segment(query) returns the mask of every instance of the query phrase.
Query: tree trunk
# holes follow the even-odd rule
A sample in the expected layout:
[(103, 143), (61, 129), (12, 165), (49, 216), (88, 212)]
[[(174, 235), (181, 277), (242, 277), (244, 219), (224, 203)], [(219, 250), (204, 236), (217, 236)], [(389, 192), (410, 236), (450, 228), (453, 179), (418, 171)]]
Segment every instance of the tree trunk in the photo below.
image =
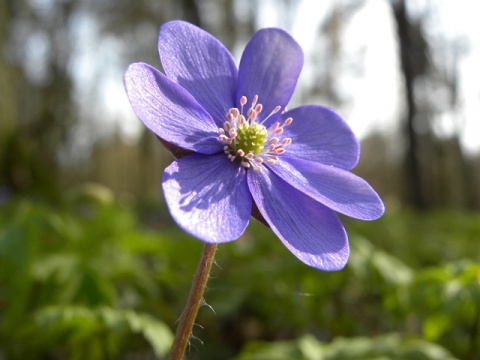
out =
[(399, 53), (402, 71), (405, 83), (405, 93), (407, 108), (404, 131), (406, 140), (405, 165), (406, 175), (406, 189), (408, 202), (414, 206), (421, 209), (427, 207), (425, 196), (422, 190), (421, 165), (419, 154), (419, 139), (415, 130), (415, 122), (417, 119), (418, 111), (414, 96), (414, 83), (415, 79), (418, 74), (414, 49), (413, 28), (412, 24), (408, 16), (404, 0), (391, 0), (391, 4), (396, 22), (399, 47)]

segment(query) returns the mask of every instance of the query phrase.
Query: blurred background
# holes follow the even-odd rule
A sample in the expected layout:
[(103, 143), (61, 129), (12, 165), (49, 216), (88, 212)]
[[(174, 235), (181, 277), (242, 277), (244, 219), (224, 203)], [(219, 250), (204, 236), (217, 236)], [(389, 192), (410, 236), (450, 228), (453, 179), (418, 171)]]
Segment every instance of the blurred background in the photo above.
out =
[(269, 230), (254, 222), (240, 240), (221, 246), (205, 298), (209, 306), (201, 308), (188, 354), (193, 359), (480, 359), (480, 29), (478, 25), (479, 3), (467, 0), (135, 0), (0, 0), (0, 316), (0, 359), (165, 359), (203, 246), (176, 228), (163, 203), (160, 187), (161, 171), (173, 160), (151, 133), (146, 132), (130, 107), (123, 88), (123, 72), (130, 62), (144, 61), (161, 69), (156, 46), (159, 26), (170, 19), (182, 19), (197, 24), (221, 40), (239, 61), (244, 46), (257, 29), (272, 26), (287, 29), (305, 50), (305, 66), (290, 108), (303, 104), (325, 104), (344, 116), (362, 141), (361, 161), (354, 172), (367, 180), (380, 194), (388, 207), (385, 216), (373, 223), (343, 219), (353, 248), (348, 266), (338, 273), (323, 273), (307, 267), (294, 258)]

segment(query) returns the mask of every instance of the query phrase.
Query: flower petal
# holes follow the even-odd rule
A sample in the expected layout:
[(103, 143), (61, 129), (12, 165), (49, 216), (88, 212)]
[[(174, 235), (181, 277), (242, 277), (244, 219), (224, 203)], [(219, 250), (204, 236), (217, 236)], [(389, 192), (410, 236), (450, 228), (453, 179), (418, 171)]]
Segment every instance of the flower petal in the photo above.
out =
[(340, 221), (335, 213), (320, 203), (307, 196), (289, 185), (266, 168), (260, 172), (248, 171), (248, 185), (254, 199), (261, 213), (274, 232), (291, 252), (299, 259), (307, 265), (323, 270), (330, 271), (338, 270), (344, 267), (348, 259), (349, 253), (349, 247), (346, 233)]
[(223, 153), (209, 156), (198, 154), (191, 154), (177, 160), (165, 169), (162, 182), (165, 199), (173, 218), (182, 229), (201, 240), (208, 243), (221, 243), (237, 239), (244, 231), (249, 221), (252, 205), (251, 195), (249, 193), (244, 169), (237, 164), (230, 162)]
[(335, 166), (347, 170), (353, 169), (358, 162), (360, 150), (359, 142), (350, 128), (343, 118), (334, 111), (322, 106), (311, 105), (295, 108), (282, 114), (282, 122), (289, 117), (293, 117), (293, 122), (284, 128), (284, 132), (282, 136), (291, 138), (292, 142), (286, 149), (288, 154), (295, 157)]
[(295, 188), (332, 209), (345, 215), (355, 218), (365, 220), (373, 220), (379, 218), (384, 212), (384, 207), (383, 203), (377, 194), (367, 182), (359, 177), (348, 171), (331, 166), (305, 160), (282, 155), (277, 163), (271, 166), (271, 170)]
[(187, 90), (212, 116), (218, 127), (222, 127), (228, 110), (235, 105), (235, 95), (238, 72), (234, 59), (229, 52), (216, 38), (198, 27), (183, 21), (171, 21), (161, 26), (158, 42), (158, 46), (162, 64), (167, 76)]
[(134, 63), (127, 68), (124, 78), (127, 94), (132, 107), (136, 114), (148, 128), (161, 138), (182, 148), (202, 153), (209, 154), (221, 151), (222, 147), (218, 139), (218, 128), (210, 116), (185, 89), (170, 80), (156, 69), (147, 64), (141, 63)]
[[(240, 107), (238, 101), (241, 96), (246, 96), (249, 102), (258, 94), (260, 102), (263, 106), (263, 112), (259, 115), (259, 120), (263, 119), (278, 105), (284, 108), (291, 98), (303, 65), (303, 51), (297, 42), (286, 32), (280, 29), (269, 28), (258, 31), (247, 44), (242, 56), (239, 68), (237, 96), (237, 107)], [(265, 123), (266, 127), (277, 117), (279, 113)]]

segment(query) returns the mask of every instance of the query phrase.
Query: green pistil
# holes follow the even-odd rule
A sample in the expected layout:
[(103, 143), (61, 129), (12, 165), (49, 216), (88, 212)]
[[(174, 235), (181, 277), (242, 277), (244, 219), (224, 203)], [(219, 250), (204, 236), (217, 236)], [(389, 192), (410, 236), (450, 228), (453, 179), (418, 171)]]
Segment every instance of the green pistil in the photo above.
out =
[(255, 155), (259, 154), (262, 151), (267, 140), (268, 134), (267, 129), (263, 125), (256, 123), (250, 124), (249, 125), (247, 121), (245, 124), (238, 127), (237, 130), (237, 135), (234, 141), (236, 150), (243, 150), (245, 154), (252, 153)]

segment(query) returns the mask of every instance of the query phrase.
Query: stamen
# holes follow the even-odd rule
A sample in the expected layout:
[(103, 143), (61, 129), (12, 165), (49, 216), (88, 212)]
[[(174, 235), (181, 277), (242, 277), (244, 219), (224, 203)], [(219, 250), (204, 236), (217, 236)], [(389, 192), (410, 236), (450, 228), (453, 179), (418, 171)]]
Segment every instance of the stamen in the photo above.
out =
[(281, 108), (280, 106), (276, 106), (272, 112), (263, 120), (261, 124), (262, 124), (267, 120), (273, 115), (279, 112)]
[(278, 160), (278, 156), (269, 154), (268, 156), (267, 163), (272, 164), (276, 163)]
[(246, 105), (247, 101), (247, 100), (246, 96), (243, 96), (241, 97), (239, 102), (241, 106), (242, 106)]
[(283, 146), (287, 146), (287, 145), (291, 144), (292, 141), (291, 138), (284, 138), (281, 143), (282, 143)]
[(252, 108), (255, 107), (258, 101), (258, 95), (255, 95), (252, 101)]
[(292, 139), (288, 138), (280, 139), (279, 135), (283, 134), (283, 128), (291, 124), (293, 119), (288, 117), (282, 124), (277, 121), (268, 129), (262, 124), (272, 116), (281, 110), (281, 106), (276, 106), (269, 115), (260, 122), (256, 121), (263, 110), (263, 105), (258, 102), (258, 95), (254, 95), (250, 107), (245, 115), (243, 110), (248, 100), (244, 95), (239, 99), (240, 109), (236, 108), (229, 109), (226, 115), (227, 121), (224, 122), (223, 127), (218, 129), (218, 137), (219, 141), (225, 144), (223, 150), (230, 161), (240, 160), (240, 165), (246, 169), (252, 168), (257, 172), (262, 171), (262, 164), (273, 164), (278, 160), (278, 156), (286, 152), (285, 147), (292, 143)]

